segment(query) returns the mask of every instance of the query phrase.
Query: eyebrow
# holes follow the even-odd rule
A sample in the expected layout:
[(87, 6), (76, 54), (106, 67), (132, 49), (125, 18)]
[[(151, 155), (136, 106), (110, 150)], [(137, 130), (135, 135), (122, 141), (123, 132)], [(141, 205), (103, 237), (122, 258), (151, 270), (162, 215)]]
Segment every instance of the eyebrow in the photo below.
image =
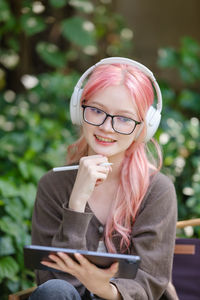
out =
[[(126, 114), (130, 114), (135, 117), (137, 118), (137, 115), (136, 114), (131, 112), (127, 110), (120, 110), (120, 112), (116, 112), (118, 113), (114, 115), (123, 115), (125, 113)], [(95, 105), (100, 106), (100, 107), (103, 111), (105, 109), (106, 111), (106, 107), (100, 103), (94, 101), (94, 103), (92, 100), (91, 104), (89, 101), (88, 104), (92, 106)], [(128, 116), (127, 118), (129, 118)]]

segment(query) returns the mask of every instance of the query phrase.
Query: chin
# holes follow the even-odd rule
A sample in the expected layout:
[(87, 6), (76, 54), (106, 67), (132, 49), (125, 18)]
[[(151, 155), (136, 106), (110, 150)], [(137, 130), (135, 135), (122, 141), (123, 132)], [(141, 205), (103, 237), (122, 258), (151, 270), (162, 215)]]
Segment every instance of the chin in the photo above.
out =
[(114, 156), (114, 152), (109, 150), (110, 149), (106, 149), (102, 147), (97, 147), (94, 145), (92, 145), (88, 148), (90, 148), (90, 151), (89, 152), (93, 154), (97, 154), (102, 155), (108, 157), (112, 156), (113, 154)]

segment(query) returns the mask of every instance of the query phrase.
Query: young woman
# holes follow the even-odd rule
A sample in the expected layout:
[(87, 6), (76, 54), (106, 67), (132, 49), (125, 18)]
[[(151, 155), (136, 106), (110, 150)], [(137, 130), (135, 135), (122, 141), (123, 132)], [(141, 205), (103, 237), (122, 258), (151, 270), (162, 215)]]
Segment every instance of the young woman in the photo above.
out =
[(151, 151), (146, 147), (159, 123), (160, 112), (152, 107), (154, 99), (154, 85), (160, 98), (159, 89), (151, 72), (145, 67), (131, 60), (123, 58), (111, 58), (102, 61), (88, 71), (86, 83), (82, 91), (80, 84), (77, 84), (71, 102), (76, 101), (77, 111), (71, 111), (72, 120), (77, 118), (81, 111), (80, 119), (82, 134), (79, 140), (68, 148), (68, 158), (69, 164), (79, 164), (79, 170), (60, 172), (51, 171), (44, 175), (39, 182), (33, 217), (32, 236), (32, 243), (38, 245), (132, 254), (141, 256), (141, 263), (135, 279), (114, 278), (118, 268), (117, 262), (107, 269), (99, 269), (80, 254), (76, 254), (77, 263), (63, 253), (49, 256), (53, 262), (43, 262), (44, 265), (62, 271), (37, 271), (37, 282), (39, 286), (31, 296), (30, 300), (41, 299), (123, 299), (127, 300), (132, 299), (150, 300), (163, 299), (178, 299), (171, 283), (171, 273), (176, 229), (177, 207), (174, 187), (170, 180), (159, 171), (161, 164), (161, 153), (156, 141), (150, 142), (156, 147)]

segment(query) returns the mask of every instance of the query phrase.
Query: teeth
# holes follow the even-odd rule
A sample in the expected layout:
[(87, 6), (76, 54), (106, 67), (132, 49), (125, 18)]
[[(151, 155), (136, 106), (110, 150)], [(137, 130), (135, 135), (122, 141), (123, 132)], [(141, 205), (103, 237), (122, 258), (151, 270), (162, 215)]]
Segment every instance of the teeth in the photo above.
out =
[(100, 136), (96, 135), (96, 138), (101, 141), (108, 142), (114, 142), (114, 140), (113, 139), (105, 138), (104, 138)]

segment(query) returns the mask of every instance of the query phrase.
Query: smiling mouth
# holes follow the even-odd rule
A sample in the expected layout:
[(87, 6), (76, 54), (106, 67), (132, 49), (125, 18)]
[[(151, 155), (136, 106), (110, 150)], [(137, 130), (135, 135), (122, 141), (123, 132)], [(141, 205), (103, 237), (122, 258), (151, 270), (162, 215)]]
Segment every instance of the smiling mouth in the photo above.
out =
[(98, 135), (95, 135), (96, 139), (100, 141), (105, 142), (112, 143), (117, 141), (109, 138), (105, 138)]

